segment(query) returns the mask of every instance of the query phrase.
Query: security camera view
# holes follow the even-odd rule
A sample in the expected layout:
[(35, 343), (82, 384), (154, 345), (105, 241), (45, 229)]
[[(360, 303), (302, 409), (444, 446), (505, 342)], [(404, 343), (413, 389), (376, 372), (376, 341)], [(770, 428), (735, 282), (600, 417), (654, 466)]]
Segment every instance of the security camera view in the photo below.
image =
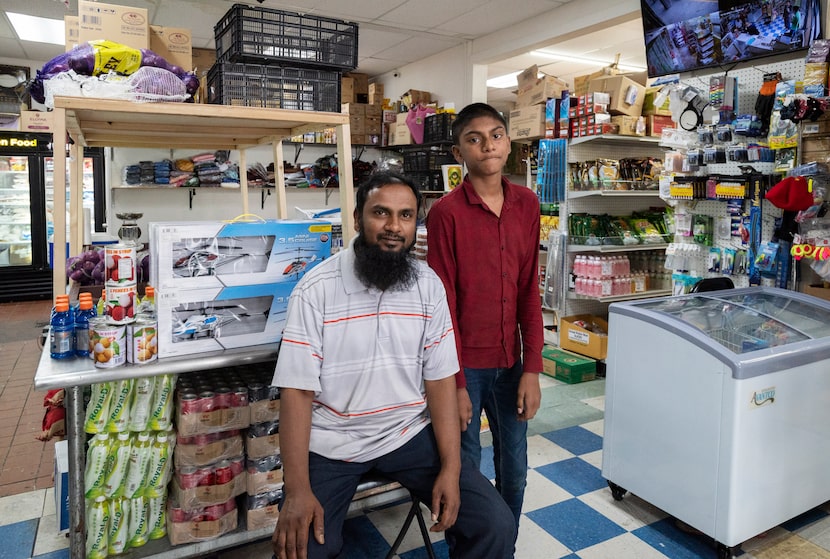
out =
[(706, 0), (689, 2), (684, 0), (641, 0), (649, 77), (653, 77), (703, 68), (724, 65), (805, 48), (815, 39), (819, 38), (821, 29), (821, 13), (819, 0)]

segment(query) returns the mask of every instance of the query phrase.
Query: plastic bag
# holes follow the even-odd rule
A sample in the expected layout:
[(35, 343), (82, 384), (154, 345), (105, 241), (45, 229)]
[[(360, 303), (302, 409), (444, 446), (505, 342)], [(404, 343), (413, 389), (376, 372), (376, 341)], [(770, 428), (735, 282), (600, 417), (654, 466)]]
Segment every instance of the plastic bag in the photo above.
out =
[(422, 144), (424, 137), (424, 128), (426, 116), (436, 112), (433, 107), (427, 107), (419, 104), (408, 112), (406, 119), (406, 124), (409, 129), (415, 144)]

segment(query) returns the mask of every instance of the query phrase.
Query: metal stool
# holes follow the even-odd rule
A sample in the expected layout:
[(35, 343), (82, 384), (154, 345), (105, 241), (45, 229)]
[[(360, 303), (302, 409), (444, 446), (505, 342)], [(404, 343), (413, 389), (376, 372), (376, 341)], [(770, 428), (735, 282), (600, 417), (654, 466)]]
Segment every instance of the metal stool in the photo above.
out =
[(369, 474), (362, 479), (356, 491), (349, 509), (349, 513), (358, 512), (363, 512), (368, 509), (381, 505), (386, 505), (408, 498), (411, 503), (407, 516), (392, 546), (387, 554), (385, 559), (392, 559), (397, 552), (412, 523), (413, 518), (417, 520), (421, 535), (428, 555), (430, 559), (435, 559), (435, 555), (429, 535), (428, 529), (421, 513), (421, 501), (398, 483), (374, 474)]

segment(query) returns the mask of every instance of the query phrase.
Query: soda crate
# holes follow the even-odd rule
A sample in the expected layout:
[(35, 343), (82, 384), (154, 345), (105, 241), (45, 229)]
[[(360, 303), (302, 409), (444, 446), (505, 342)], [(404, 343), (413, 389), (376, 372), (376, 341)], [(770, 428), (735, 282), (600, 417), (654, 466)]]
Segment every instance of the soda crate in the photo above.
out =
[(318, 68), (338, 69), (342, 71), (354, 70), (357, 66), (358, 40), (358, 24), (319, 16), (306, 15), (274, 9), (235, 4), (214, 27), (214, 34), (217, 60), (237, 62), (243, 61)]
[(428, 116), (424, 120), (424, 143), (447, 141), (452, 141), (452, 124), (456, 116), (454, 113), (441, 113)]
[(330, 112), (340, 112), (340, 72), (335, 71), (304, 68), (289, 68), (277, 66), (244, 63), (216, 62), (208, 73), (208, 103), (228, 105)]

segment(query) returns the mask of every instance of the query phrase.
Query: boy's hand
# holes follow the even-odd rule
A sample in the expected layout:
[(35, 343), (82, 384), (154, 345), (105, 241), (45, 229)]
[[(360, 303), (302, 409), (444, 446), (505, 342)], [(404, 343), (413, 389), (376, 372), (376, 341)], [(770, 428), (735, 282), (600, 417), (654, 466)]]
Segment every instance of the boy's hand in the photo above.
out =
[(541, 401), (541, 392), (539, 380), (539, 374), (526, 372), (521, 375), (517, 397), (517, 416), (519, 421), (527, 421), (533, 418), (539, 409)]
[(462, 432), (466, 431), (468, 426), (471, 422), (472, 418), (472, 403), (466, 388), (457, 388), (457, 397), (460, 423), (460, 427)]

